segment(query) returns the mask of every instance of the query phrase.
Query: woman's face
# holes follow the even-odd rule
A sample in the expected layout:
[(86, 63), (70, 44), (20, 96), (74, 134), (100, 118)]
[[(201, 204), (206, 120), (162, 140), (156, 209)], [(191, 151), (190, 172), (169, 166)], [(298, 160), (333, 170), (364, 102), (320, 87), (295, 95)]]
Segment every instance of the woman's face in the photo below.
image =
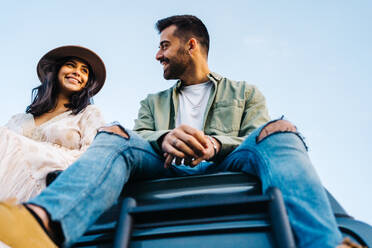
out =
[(71, 59), (64, 63), (61, 67), (58, 73), (58, 79), (60, 87), (62, 93), (68, 96), (73, 93), (81, 91), (87, 83), (89, 75), (88, 65), (81, 61), (77, 59)]

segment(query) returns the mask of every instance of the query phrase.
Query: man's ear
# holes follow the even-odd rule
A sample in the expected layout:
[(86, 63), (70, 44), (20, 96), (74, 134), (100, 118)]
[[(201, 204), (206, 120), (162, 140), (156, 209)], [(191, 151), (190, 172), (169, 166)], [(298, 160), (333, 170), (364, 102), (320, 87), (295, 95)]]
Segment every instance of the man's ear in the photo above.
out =
[(197, 50), (198, 42), (195, 38), (191, 38), (188, 42), (187, 46), (188, 46), (187, 48), (189, 52), (189, 54), (191, 54), (195, 52)]

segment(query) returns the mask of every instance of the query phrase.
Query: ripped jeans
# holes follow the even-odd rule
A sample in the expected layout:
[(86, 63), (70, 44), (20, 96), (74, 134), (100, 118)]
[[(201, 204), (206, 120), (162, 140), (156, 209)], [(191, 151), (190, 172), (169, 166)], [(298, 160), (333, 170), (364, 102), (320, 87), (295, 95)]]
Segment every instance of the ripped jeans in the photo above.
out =
[(325, 192), (307, 154), (305, 145), (299, 134), (292, 132), (274, 132), (257, 143), (256, 139), (265, 125), (248, 136), (245, 141), (226, 157), (221, 163), (203, 162), (193, 168), (173, 165), (168, 170), (163, 167), (164, 159), (155, 152), (149, 143), (130, 130), (125, 130), (129, 136), (128, 140), (116, 134), (104, 132), (98, 133), (93, 143), (85, 153), (38, 196), (28, 202), (43, 207), (50, 215), (51, 219), (61, 224), (65, 240), (65, 246), (69, 246), (77, 240), (98, 218), (101, 214), (116, 202), (124, 185), (129, 180), (140, 180), (203, 174), (224, 171), (244, 172), (256, 175), (261, 179), (263, 192), (273, 185), (281, 190), (288, 213), (289, 219), (296, 238), (298, 247), (336, 247), (342, 239), (334, 218)]

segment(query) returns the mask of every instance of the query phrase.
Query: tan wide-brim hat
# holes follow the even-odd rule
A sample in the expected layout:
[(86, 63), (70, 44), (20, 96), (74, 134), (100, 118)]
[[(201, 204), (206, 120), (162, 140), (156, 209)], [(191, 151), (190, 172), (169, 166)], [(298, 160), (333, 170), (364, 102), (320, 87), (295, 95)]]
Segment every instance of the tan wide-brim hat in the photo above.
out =
[(70, 45), (68, 46), (64, 46), (56, 48), (50, 51), (43, 56), (38, 63), (37, 68), (37, 73), (40, 81), (44, 84), (47, 74), (46, 70), (44, 66), (45, 62), (56, 61), (65, 57), (76, 57), (81, 59), (87, 62), (92, 69), (96, 83), (96, 84), (92, 85), (91, 88), (92, 95), (97, 94), (103, 86), (106, 78), (106, 71), (105, 66), (101, 58), (97, 54), (90, 50), (86, 48), (79, 46)]

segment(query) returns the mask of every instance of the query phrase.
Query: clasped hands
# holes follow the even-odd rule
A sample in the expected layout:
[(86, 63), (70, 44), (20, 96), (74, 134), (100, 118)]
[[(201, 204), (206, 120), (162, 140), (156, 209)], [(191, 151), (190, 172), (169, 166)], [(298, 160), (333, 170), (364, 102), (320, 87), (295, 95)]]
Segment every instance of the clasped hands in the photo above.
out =
[[(201, 131), (190, 126), (186, 125), (181, 125), (174, 129), (165, 135), (162, 141), (161, 146), (163, 153), (164, 158), (165, 156), (164, 168), (169, 168), (173, 160), (175, 160), (175, 164), (180, 165), (183, 161), (183, 164), (192, 167), (194, 167), (202, 161), (205, 160), (209, 160), (215, 156), (215, 152), (218, 153), (220, 149), (220, 143), (215, 139), (213, 137), (209, 138)], [(211, 139), (213, 139), (216, 146), (216, 152), (215, 150)]]

